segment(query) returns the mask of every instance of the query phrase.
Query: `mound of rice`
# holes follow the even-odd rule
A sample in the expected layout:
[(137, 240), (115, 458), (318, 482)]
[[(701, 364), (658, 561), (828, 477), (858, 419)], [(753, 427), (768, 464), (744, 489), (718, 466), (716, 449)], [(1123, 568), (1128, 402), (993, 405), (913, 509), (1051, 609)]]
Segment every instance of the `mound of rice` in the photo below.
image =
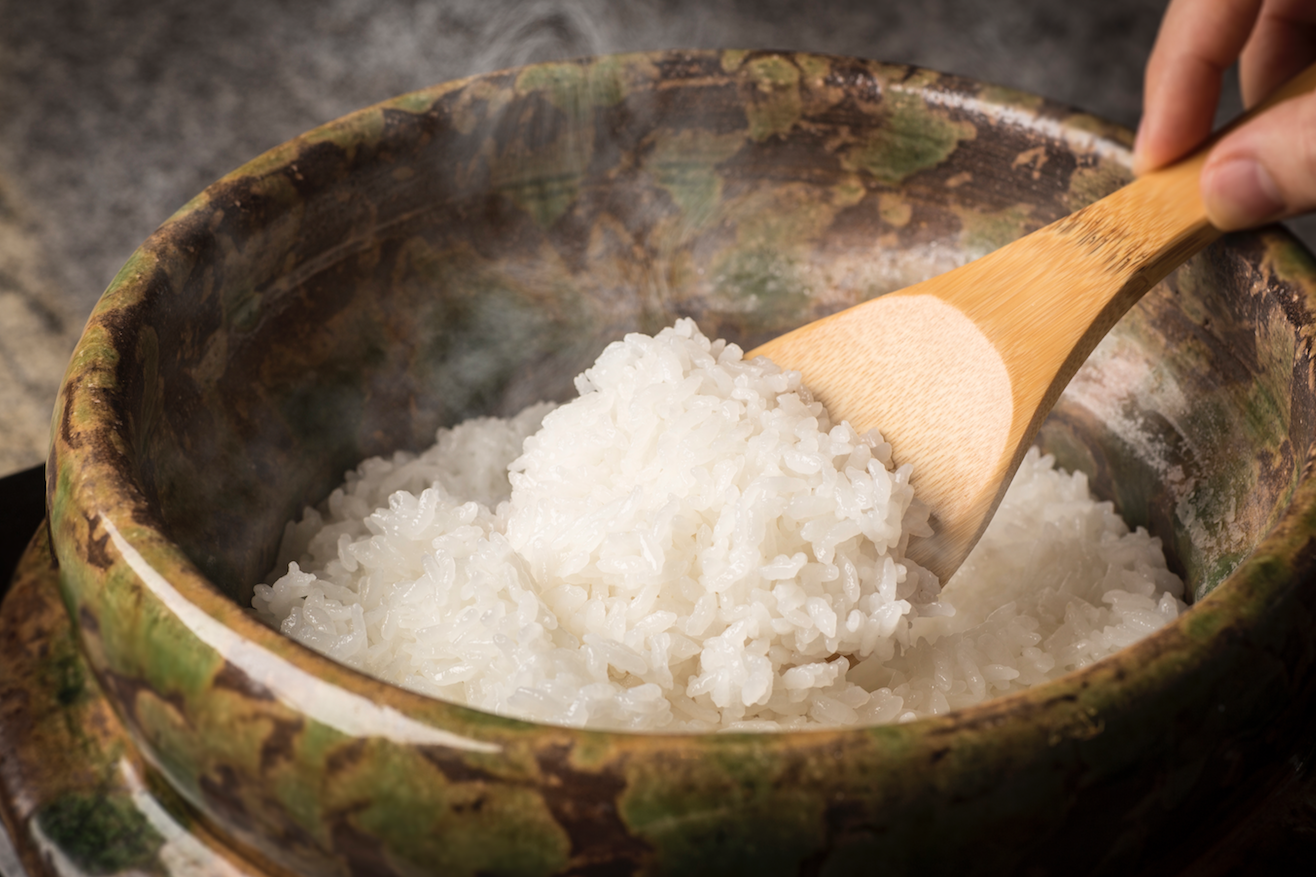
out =
[(1108, 503), (1093, 503), (1082, 475), (1066, 475), (1031, 451), (982, 542), (942, 593), (936, 578), (903, 557), (908, 538), (928, 533), (926, 509), (912, 496), (909, 467), (891, 468), (890, 445), (831, 420), (791, 373), (763, 359), (746, 362), (737, 346), (706, 339), (688, 319), (652, 337), (635, 334), (613, 344), (576, 381), (580, 397), (560, 407), (539, 404), (506, 421), (483, 417), (442, 431), (429, 451), (367, 460), (319, 507), (287, 526), (277, 582), (257, 587), (253, 606), (265, 620), (310, 647), (371, 675), (429, 695), (535, 721), (616, 729), (680, 731), (755, 730), (900, 721), (941, 713), (1060, 675), (1130, 644), (1183, 611), (1182, 583), (1166, 568), (1159, 541), (1125, 526)]

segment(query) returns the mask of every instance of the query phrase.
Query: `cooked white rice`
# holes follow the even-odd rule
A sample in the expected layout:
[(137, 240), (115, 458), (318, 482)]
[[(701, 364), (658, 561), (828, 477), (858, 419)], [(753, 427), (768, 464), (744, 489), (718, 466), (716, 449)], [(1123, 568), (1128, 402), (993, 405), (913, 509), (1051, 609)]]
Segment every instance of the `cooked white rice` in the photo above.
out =
[(860, 437), (845, 422), (834, 426), (792, 373), (761, 359), (745, 363), (737, 346), (706, 339), (688, 319), (652, 338), (635, 334), (611, 345), (576, 382), (580, 396), (563, 406), (536, 405), (509, 420), (481, 418), (439, 431), (437, 444), (423, 453), (368, 459), (322, 504), (286, 530), (277, 582), (257, 586), (254, 606), (264, 619), (310, 647), (374, 676), (429, 695), (532, 720), (604, 728), (680, 731), (770, 729), (905, 721), (966, 706), (1082, 667), (1135, 641), (1183, 611), (1182, 584), (1166, 567), (1158, 539), (1128, 529), (1109, 504), (1091, 500), (1084, 477), (1055, 471), (1052, 460), (1031, 451), (981, 543), (946, 588), (903, 556), (909, 537), (927, 533), (926, 509), (912, 497), (909, 467), (890, 468), (890, 449), (875, 432)]

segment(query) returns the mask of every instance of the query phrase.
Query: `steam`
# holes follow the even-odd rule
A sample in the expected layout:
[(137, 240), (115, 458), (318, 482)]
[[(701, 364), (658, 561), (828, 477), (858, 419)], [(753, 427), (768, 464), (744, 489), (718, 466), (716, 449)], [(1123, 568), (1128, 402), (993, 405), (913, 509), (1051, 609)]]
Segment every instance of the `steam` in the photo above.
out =
[(575, 0), (536, 0), (528, 4), (502, 4), (486, 25), (483, 46), (473, 60), (472, 69), (481, 72), (553, 60), (606, 53), (610, 42), (609, 32), (614, 24), (610, 6), (589, 9)]

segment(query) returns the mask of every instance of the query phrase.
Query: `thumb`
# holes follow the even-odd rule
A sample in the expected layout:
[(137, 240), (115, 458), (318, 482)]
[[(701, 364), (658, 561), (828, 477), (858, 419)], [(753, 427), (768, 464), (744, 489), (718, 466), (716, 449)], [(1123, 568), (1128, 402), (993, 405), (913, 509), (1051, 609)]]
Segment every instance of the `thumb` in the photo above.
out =
[(1316, 94), (1309, 93), (1281, 103), (1227, 135), (1212, 149), (1201, 173), (1201, 192), (1210, 222), (1222, 231), (1231, 231), (1281, 219), (1316, 209)]

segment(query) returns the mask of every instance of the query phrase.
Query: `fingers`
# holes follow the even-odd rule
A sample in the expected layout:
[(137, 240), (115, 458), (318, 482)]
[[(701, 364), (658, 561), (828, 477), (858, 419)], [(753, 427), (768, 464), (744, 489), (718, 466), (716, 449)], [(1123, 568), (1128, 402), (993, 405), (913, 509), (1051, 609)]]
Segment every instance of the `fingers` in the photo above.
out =
[(1253, 31), (1240, 57), (1241, 86), (1245, 106), (1250, 107), (1316, 60), (1316, 0), (1265, 0)]
[(1213, 148), (1201, 175), (1201, 190), (1211, 224), (1225, 231), (1237, 230), (1316, 209), (1316, 94), (1307, 94), (1283, 103), (1226, 136)]
[[(1135, 145), (1134, 168), (1139, 174), (1156, 168), (1187, 154), (1210, 135), (1224, 70), (1239, 60), (1245, 105), (1252, 106), (1316, 59), (1316, 0), (1171, 0), (1149, 59), (1144, 86), (1144, 114)], [(1210, 220), (1221, 230), (1234, 230), (1316, 209), (1316, 95), (1306, 95), (1283, 104), (1226, 136), (1213, 148), (1201, 175), (1202, 194)]]
[(1134, 170), (1141, 174), (1177, 159), (1202, 142), (1210, 134), (1223, 74), (1239, 57), (1261, 9), (1261, 0), (1170, 0), (1148, 63), (1144, 87), (1144, 113), (1135, 145)]

